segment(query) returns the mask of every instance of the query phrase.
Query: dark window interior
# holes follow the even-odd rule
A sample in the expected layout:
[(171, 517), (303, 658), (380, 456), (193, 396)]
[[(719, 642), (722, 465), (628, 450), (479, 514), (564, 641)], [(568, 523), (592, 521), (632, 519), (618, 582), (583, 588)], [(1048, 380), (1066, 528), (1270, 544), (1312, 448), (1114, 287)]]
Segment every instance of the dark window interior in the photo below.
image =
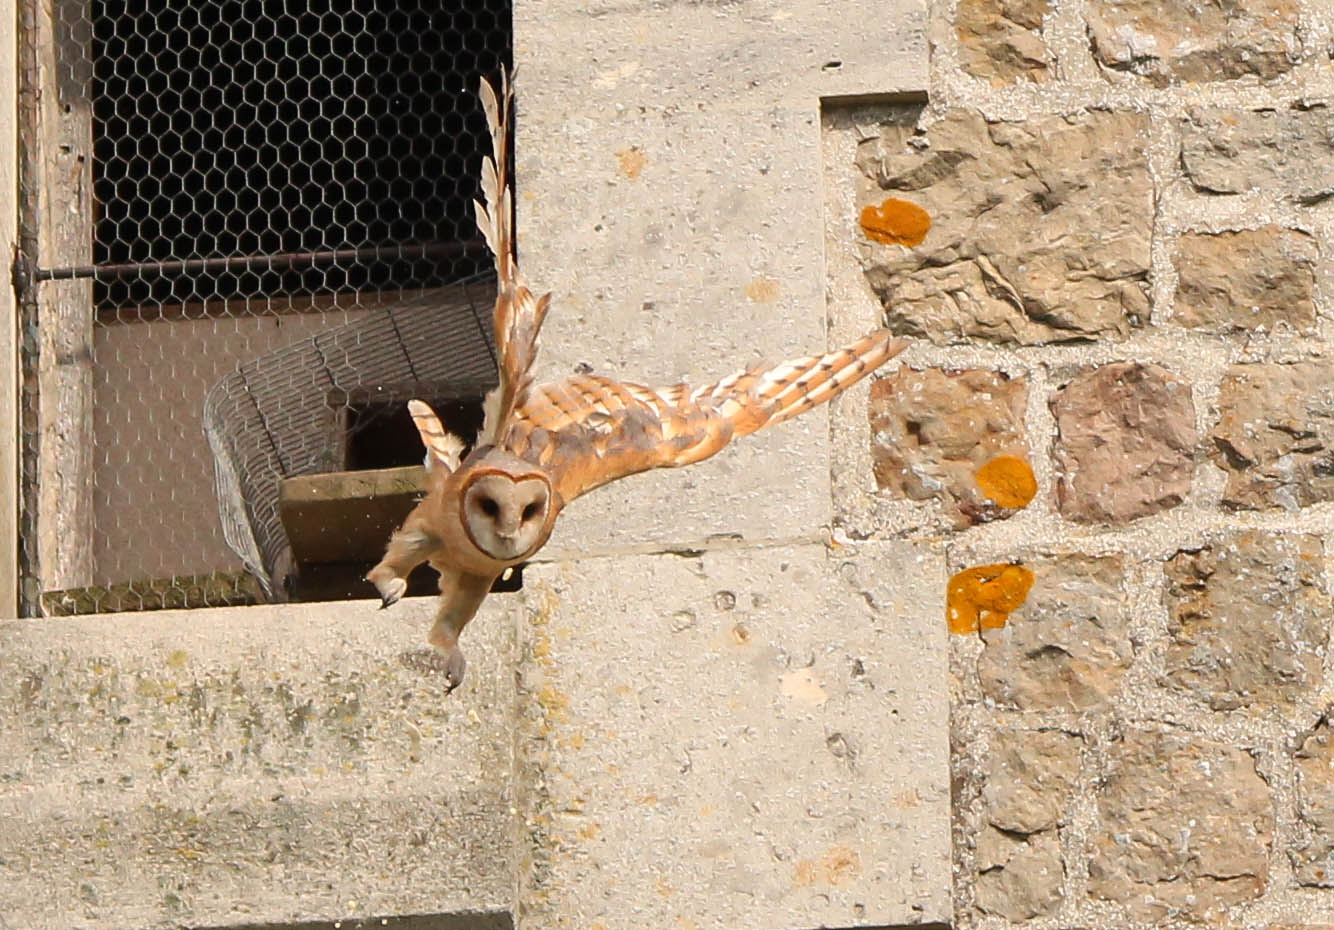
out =
[(478, 163), (488, 136), (475, 91), (479, 76), (494, 77), (511, 59), (511, 17), (509, 0), (332, 0), (318, 9), (241, 0), (187, 4), (174, 0), (129, 4), (93, 0), (92, 13), (95, 226), (94, 261), (99, 264), (146, 263), (216, 257), (361, 250), (362, 256), (302, 261), (295, 266), (168, 274), (146, 269), (97, 284), (98, 308), (437, 286), (486, 268), (490, 259), (476, 241), (472, 209)]

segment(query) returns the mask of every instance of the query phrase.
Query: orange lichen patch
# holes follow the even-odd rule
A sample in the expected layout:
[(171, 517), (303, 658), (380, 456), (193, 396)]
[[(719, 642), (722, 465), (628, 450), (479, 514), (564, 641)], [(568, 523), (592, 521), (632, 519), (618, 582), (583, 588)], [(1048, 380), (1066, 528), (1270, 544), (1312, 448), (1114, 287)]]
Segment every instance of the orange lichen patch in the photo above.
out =
[(1028, 505), (1037, 492), (1037, 484), (1032, 469), (1026, 461), (1015, 456), (1001, 455), (990, 460), (979, 468), (975, 477), (978, 486), (987, 497), (1002, 507), (1014, 509), (1019, 509)]
[(881, 243), (914, 247), (922, 243), (931, 227), (931, 219), (927, 212), (915, 204), (896, 198), (887, 198), (878, 206), (866, 206), (860, 214), (860, 224), (867, 237)]
[(781, 288), (777, 280), (764, 276), (759, 276), (752, 280), (745, 288), (745, 294), (747, 298), (756, 303), (767, 303), (775, 301), (780, 296)]
[(648, 160), (643, 151), (636, 145), (616, 152), (620, 170), (629, 180), (636, 180), (646, 165)]
[(845, 846), (833, 846), (825, 852), (818, 862), (808, 859), (799, 860), (794, 866), (792, 883), (796, 887), (807, 887), (817, 884), (824, 884), (836, 886), (849, 881), (862, 872), (858, 852)]
[(1003, 563), (973, 567), (957, 573), (949, 580), (947, 588), (947, 621), (950, 632), (960, 634), (972, 633), (987, 629), (998, 629), (1004, 626), (1010, 613), (1023, 604), (1034, 582), (1034, 574), (1024, 566)]

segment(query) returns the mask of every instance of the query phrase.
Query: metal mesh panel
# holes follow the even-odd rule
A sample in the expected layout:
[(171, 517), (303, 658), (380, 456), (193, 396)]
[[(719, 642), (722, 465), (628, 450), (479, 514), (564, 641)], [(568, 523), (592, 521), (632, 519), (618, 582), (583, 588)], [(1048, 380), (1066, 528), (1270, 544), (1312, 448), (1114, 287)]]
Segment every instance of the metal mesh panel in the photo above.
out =
[[(28, 1), (24, 38), (32, 106), (23, 136), (30, 155), (24, 182), (37, 192), (25, 205), (26, 245), (20, 261), (29, 322), (41, 335), (26, 348), (27, 404), (25, 492), (25, 594), (78, 589), (78, 609), (109, 609), (98, 591), (134, 581), (137, 589), (200, 588), (198, 579), (250, 569), (271, 593), (282, 546), (272, 532), (270, 491), (278, 478), (329, 466), (331, 388), (475, 376), (493, 365), (473, 312), (489, 316), (483, 280), (491, 261), (475, 230), (471, 204), (487, 128), (474, 94), (479, 77), (496, 75), (510, 58), (510, 4), (501, 0), (339, 0), (313, 8), (253, 0), (121, 5), (104, 0)], [(367, 427), (367, 418), (341, 416), (346, 431)], [(250, 429), (256, 408), (265, 429)]]
[(452, 385), (463, 395), (493, 385), (497, 372), (489, 351), (489, 311), (494, 298), (494, 279), (485, 277), (456, 287), (448, 297), (438, 294), (388, 305), (351, 324), (336, 328), (240, 365), (209, 392), (204, 405), (204, 427), (216, 464), (216, 490), (224, 537), (271, 597), (281, 596), (287, 573), (292, 569), (290, 546), (279, 515), (279, 478), (334, 471), (343, 464), (330, 459), (338, 453), (331, 438), (339, 434), (338, 412), (360, 389), (404, 385), (435, 385), (438, 391)]

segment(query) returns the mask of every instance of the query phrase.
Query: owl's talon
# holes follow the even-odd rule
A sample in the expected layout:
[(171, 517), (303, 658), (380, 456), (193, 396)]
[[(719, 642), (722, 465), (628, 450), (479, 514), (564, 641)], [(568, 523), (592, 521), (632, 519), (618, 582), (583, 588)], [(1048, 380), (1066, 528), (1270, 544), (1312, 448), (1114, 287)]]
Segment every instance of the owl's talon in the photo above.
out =
[(407, 590), (407, 582), (405, 578), (394, 576), (385, 578), (378, 568), (367, 574), (366, 579), (374, 584), (380, 594), (382, 602), (381, 609), (386, 609), (401, 599)]
[(450, 653), (441, 656), (447, 681), (447, 693), (451, 692), (461, 684), (464, 678), (466, 667), (466, 663), (462, 651), (456, 646)]

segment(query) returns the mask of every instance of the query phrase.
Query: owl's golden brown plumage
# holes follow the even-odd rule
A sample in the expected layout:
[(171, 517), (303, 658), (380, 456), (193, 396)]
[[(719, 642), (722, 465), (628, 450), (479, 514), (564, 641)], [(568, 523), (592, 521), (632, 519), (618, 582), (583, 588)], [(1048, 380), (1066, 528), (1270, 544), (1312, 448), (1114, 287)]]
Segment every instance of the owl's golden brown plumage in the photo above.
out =
[(538, 348), (538, 334), (550, 304), (550, 295), (535, 296), (516, 265), (512, 229), (512, 195), (507, 158), (512, 90), (504, 78), (499, 95), (483, 80), (480, 93), (492, 132), (493, 154), (483, 162), (481, 184), (486, 202), (476, 202), (478, 226), (495, 256), (498, 284), (494, 316), (500, 383), (487, 397), (484, 424), (473, 452), (460, 461), (463, 443), (445, 431), (427, 404), (413, 400), (409, 407), (428, 454), (430, 490), (390, 540), (384, 559), (368, 574), (387, 606), (402, 597), (410, 571), (426, 560), (440, 573), (441, 604), (428, 639), (442, 657), (451, 688), (462, 682), (465, 664), (457, 639), (500, 573), (532, 557), (547, 542), (560, 510), (572, 499), (611, 481), (649, 469), (693, 464), (714, 454), (734, 438), (785, 421), (834, 397), (902, 350), (906, 344), (881, 329), (840, 350), (771, 366), (757, 366), (698, 389), (683, 384), (657, 389), (585, 374), (552, 384), (533, 386), (532, 370)]

